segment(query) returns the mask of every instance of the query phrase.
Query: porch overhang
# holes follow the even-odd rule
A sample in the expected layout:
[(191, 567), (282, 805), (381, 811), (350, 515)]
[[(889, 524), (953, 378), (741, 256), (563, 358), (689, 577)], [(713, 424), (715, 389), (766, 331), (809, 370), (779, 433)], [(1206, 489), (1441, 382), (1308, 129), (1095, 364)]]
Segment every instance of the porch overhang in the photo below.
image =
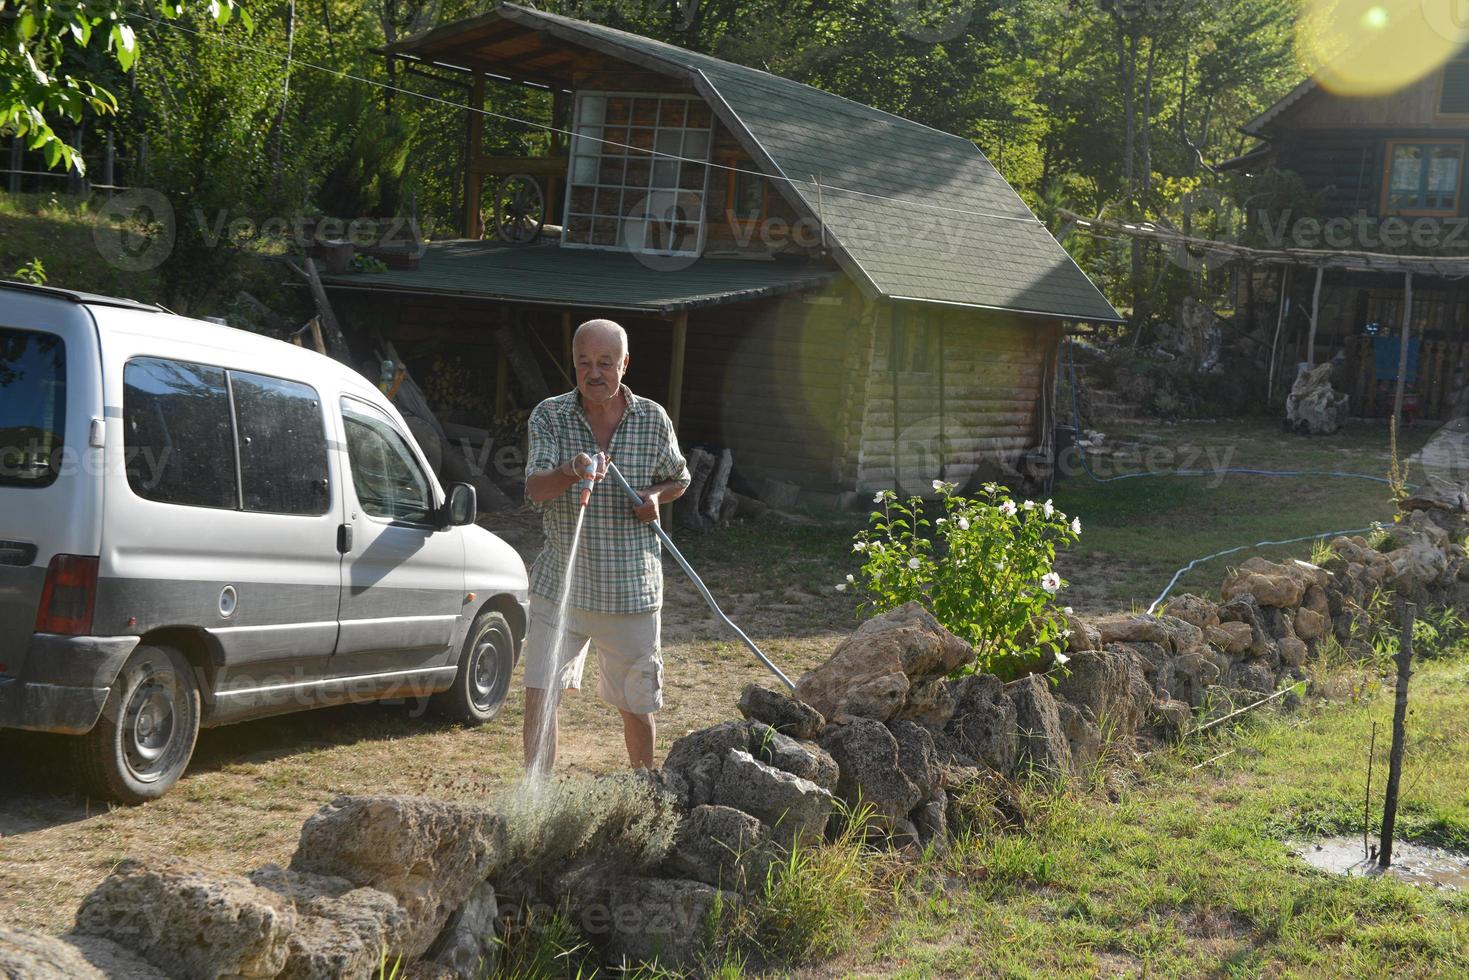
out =
[(322, 274), (322, 282), (330, 288), (414, 294), (523, 305), (602, 310), (665, 316), (701, 308), (763, 299), (822, 288), (842, 275), (833, 265), (817, 261), (690, 258), (632, 254), (628, 252), (544, 245), (512, 246), (486, 240), (455, 240), (425, 244), (418, 268), (371, 273)]

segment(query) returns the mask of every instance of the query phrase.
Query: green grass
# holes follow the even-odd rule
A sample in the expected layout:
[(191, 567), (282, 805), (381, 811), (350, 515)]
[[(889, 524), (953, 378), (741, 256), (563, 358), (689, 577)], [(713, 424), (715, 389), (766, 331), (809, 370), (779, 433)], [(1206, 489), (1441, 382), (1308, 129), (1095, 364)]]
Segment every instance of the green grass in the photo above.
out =
[[(1024, 830), (978, 839), (949, 863), (959, 869), (921, 881), (897, 907), (905, 911), (850, 966), (855, 973), (918, 977), (940, 972), (1011, 976), (1093, 975), (1106, 970), (1146, 976), (1462, 976), (1469, 972), (1469, 896), (1422, 889), (1389, 879), (1349, 879), (1315, 871), (1290, 854), (1290, 845), (1318, 835), (1361, 833), (1366, 750), (1372, 721), (1385, 725), (1391, 718), (1392, 697), (1378, 696), (1282, 716), (1254, 718), (1242, 728), (1149, 758), (1110, 804), (1084, 795), (1027, 790), (1025, 803), (1033, 815)], [(1463, 711), (1469, 667), (1462, 659), (1424, 665), (1414, 680), (1398, 838), (1461, 848), (1469, 846), (1469, 756), (1462, 752), (1469, 718)], [(1373, 819), (1380, 811), (1385, 749), (1381, 727)], [(1206, 761), (1232, 748), (1233, 754), (1213, 764)]]
[[(1166, 584), (1174, 572), (1196, 558), (1241, 545), (1364, 526), (1391, 519), (1394, 511), (1386, 484), (1357, 479), (1234, 475), (1195, 477), (1152, 476), (1097, 484), (1082, 474), (1065, 480), (1054, 494), (1058, 507), (1083, 519), (1083, 535), (1061, 564), (1068, 580), (1107, 571), (1097, 600), (1112, 607), (1146, 606)], [(1354, 423), (1333, 436), (1299, 437), (1286, 435), (1272, 422), (1254, 420), (1239, 422), (1194, 422), (1107, 434), (1110, 442), (1149, 437), (1142, 445), (1155, 454), (1153, 464), (1110, 464), (1103, 476), (1146, 469), (1207, 468), (1212, 459), (1229, 468), (1335, 471), (1385, 477), (1390, 463), (1388, 427), (1373, 423)], [(1271, 558), (1311, 556), (1311, 542), (1248, 551), (1202, 564), (1184, 576), (1176, 590), (1214, 594), (1227, 569), (1255, 553)], [(1404, 460), (1432, 437), (1431, 427), (1404, 432), (1399, 440), (1399, 457)], [(1410, 481), (1422, 480), (1422, 470), (1414, 466)]]

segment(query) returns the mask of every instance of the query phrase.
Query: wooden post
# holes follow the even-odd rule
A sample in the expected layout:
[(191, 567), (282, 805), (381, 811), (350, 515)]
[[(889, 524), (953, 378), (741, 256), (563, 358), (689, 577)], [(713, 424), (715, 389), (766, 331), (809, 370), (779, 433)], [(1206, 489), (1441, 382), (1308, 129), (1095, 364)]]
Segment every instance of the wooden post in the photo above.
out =
[(1306, 361), (1308, 368), (1315, 367), (1314, 349), (1317, 331), (1324, 265), (1317, 267), (1306, 351)]
[(1409, 602), (1404, 607), (1400, 646), (1397, 656), (1397, 678), (1390, 765), (1385, 797), (1378, 860), (1379, 867), (1390, 867), (1396, 811), (1399, 800), (1399, 788), (1405, 743), (1405, 721), (1408, 702), (1408, 688), (1411, 671), (1413, 628), (1416, 616), (1416, 604)]
[(1408, 355), (1412, 329), (1412, 271), (1405, 272), (1405, 288), (1403, 322), (1400, 334), (1400, 346), (1397, 381), (1393, 412), (1394, 423), (1401, 428), (1401, 415), (1408, 365)]
[[(677, 439), (680, 422), (687, 338), (688, 312), (684, 310), (677, 313), (673, 321), (672, 351), (670, 367), (668, 402), (666, 407)], [(660, 510), (660, 521), (666, 529), (672, 529), (672, 504), (665, 504)]]
[(1287, 266), (1282, 269), (1279, 288), (1280, 293), (1277, 323), (1271, 348), (1267, 390), (1267, 405), (1273, 400), (1273, 396), (1277, 359), (1277, 349), (1286, 313), (1289, 305), (1288, 294), (1291, 267)]
[(476, 72), (472, 81), (469, 106), (468, 146), (465, 158), (464, 190), (465, 212), (463, 218), (463, 233), (466, 238), (481, 239), (484, 230), (481, 215), (481, 198), (480, 176), (477, 165), (478, 158), (482, 155), (483, 131), (483, 110), (485, 98), (485, 79), (482, 73)]

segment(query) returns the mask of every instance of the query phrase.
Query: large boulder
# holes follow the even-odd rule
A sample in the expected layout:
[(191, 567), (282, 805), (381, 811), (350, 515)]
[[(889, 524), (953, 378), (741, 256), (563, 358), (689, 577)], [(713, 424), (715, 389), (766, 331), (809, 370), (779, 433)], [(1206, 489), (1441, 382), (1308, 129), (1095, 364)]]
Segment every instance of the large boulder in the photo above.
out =
[(1168, 632), (1155, 618), (1144, 614), (1124, 614), (1120, 613), (1093, 620), (1092, 624), (1099, 632), (1099, 641), (1103, 646), (1114, 643), (1150, 642), (1164, 645), (1168, 645)]
[(897, 740), (887, 726), (875, 720), (856, 718), (843, 725), (829, 726), (822, 738), (822, 745), (838, 763), (841, 773), (836, 794), (851, 806), (870, 805), (883, 828), (890, 831), (912, 832), (907, 817), (925, 795), (905, 774), (900, 764)]
[(1037, 675), (1029, 675), (1011, 683), (1008, 693), (1015, 706), (1019, 736), (1019, 761), (1021, 765), (1029, 764), (1038, 772), (1054, 777), (1065, 776), (1071, 771), (1072, 763), (1068, 737), (1060, 716), (1056, 701), (1048, 687), (1045, 679)]
[(1331, 384), (1332, 364), (1328, 362), (1312, 368), (1303, 367), (1294, 382), (1286, 400), (1286, 421), (1293, 431), (1303, 434), (1329, 434), (1338, 431), (1348, 417), (1349, 395), (1334, 390)]
[(215, 980), (219, 978), (274, 978), (282, 972), (291, 954), (290, 939), (298, 919), (288, 900), (239, 876), (215, 873), (175, 858), (152, 864), (126, 859), (83, 901), (76, 915), (76, 933), (110, 939), (180, 980)]
[(656, 963), (667, 970), (688, 971), (697, 967), (711, 937), (723, 931), (724, 919), (739, 909), (740, 895), (699, 881), (611, 875), (606, 868), (594, 863), (570, 870), (559, 878), (555, 891), (568, 901), (572, 923), (600, 950), (607, 964), (621, 966), (629, 962)]
[(664, 869), (671, 877), (696, 880), (718, 887), (748, 893), (763, 886), (769, 868), (778, 858), (778, 850), (769, 832), (758, 818), (733, 807), (713, 805), (694, 807), (680, 823), (673, 844), (664, 862)]
[(975, 673), (950, 684), (956, 706), (943, 731), (959, 751), (973, 760), (1003, 774), (1012, 772), (1018, 756), (1019, 740), (1015, 705), (1005, 691), (1004, 684), (994, 675)]
[(776, 692), (750, 682), (743, 690), (738, 703), (738, 709), (746, 719), (762, 722), (781, 734), (797, 739), (807, 740), (817, 738), (825, 722), (821, 713), (807, 704), (782, 692)]
[(393, 958), (401, 954), (408, 916), (391, 896), (374, 888), (358, 888), (344, 878), (291, 871), (272, 864), (250, 873), (251, 882), (280, 896), (297, 912), (296, 925), (289, 938), (290, 953), (279, 977), (294, 980), (341, 980), (373, 977), (385, 952)]
[(948, 675), (974, 658), (971, 646), (948, 631), (921, 604), (911, 602), (869, 620), (841, 642), (826, 662), (803, 675), (797, 683), (796, 695), (832, 722), (841, 723), (857, 717), (884, 721), (896, 715), (905, 706), (910, 688), (917, 679)]
[(101, 937), (76, 935), (52, 936), (26, 929), (0, 925), (0, 976), (10, 980), (169, 980), (168, 975), (149, 962), (110, 940)]
[(714, 804), (733, 807), (755, 816), (771, 831), (773, 837), (784, 846), (815, 844), (823, 839), (829, 817), (834, 808), (833, 794), (812, 782), (759, 761), (748, 752), (731, 748), (727, 753), (711, 798)]
[[(1288, 608), (1298, 606), (1303, 598), (1307, 582), (1283, 566), (1253, 560), (1243, 564), (1225, 579), (1219, 592), (1226, 603), (1244, 595), (1252, 595), (1259, 606), (1266, 607)], [(1225, 614), (1221, 609), (1221, 621)]]
[(672, 744), (662, 770), (678, 778), (683, 789), (680, 801), (685, 807), (690, 808), (710, 803), (721, 774), (725, 758), (730, 750), (749, 751), (751, 747), (751, 727), (749, 722), (724, 722), (690, 733)]
[(788, 773), (810, 781), (829, 791), (834, 790), (839, 777), (839, 769), (835, 761), (820, 745), (814, 742), (796, 740), (780, 733), (759, 722), (751, 722), (751, 754), (760, 761)]
[(1464, 485), (1436, 475), (1430, 475), (1426, 481), (1415, 489), (1409, 496), (1399, 503), (1399, 509), (1403, 512), (1440, 510), (1452, 514), (1469, 514), (1469, 494)]
[(491, 882), (485, 881), (476, 886), (463, 906), (453, 913), (426, 954), (429, 961), (452, 972), (460, 980), (478, 980), (495, 975), (500, 950), (499, 923), (499, 909), (495, 888)]
[(1168, 601), (1164, 611), (1168, 614), (1204, 630), (1220, 622), (1217, 605), (1211, 601), (1190, 593), (1186, 593), (1175, 597)]
[(340, 796), (304, 822), (291, 870), (341, 877), (360, 887), (378, 889), (394, 897), (409, 917), (401, 944), (404, 959), (418, 958), (429, 948), (452, 914), (496, 867), (504, 850), (505, 819), (487, 808), (414, 797)]

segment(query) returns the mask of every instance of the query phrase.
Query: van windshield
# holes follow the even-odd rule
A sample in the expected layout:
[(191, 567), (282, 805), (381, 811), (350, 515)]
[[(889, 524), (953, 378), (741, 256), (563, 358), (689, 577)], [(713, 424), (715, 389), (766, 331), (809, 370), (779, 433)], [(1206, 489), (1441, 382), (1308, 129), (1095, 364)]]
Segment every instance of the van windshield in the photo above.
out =
[(65, 424), (65, 346), (61, 337), (41, 332), (0, 327), (0, 485), (19, 486), (46, 486), (53, 482), (60, 464)]

